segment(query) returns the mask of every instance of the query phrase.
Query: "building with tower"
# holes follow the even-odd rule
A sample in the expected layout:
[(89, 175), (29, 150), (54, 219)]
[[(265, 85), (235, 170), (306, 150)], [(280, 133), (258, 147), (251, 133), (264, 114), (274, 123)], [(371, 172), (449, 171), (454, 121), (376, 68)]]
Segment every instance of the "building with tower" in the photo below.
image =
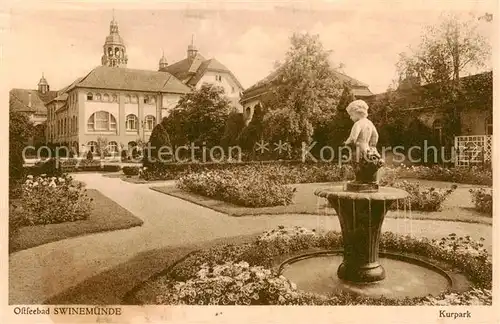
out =
[(159, 64), (159, 71), (170, 73), (180, 80), (189, 87), (199, 89), (203, 83), (215, 84), (224, 88), (226, 96), (230, 99), (235, 111), (242, 112), (243, 109), (240, 103), (240, 99), (241, 93), (244, 89), (240, 82), (230, 70), (215, 58), (207, 59), (200, 54), (194, 43), (193, 37), (191, 43), (187, 48), (186, 57), (183, 59), (168, 66), (165, 56), (163, 54)]
[(244, 89), (231, 71), (215, 59), (206, 59), (199, 54), (192, 41), (188, 48), (187, 57), (179, 62), (169, 65), (164, 52), (160, 58), (158, 70), (143, 70), (127, 68), (128, 60), (125, 41), (120, 35), (118, 23), (113, 15), (109, 28), (109, 35), (105, 38), (101, 60), (101, 64), (59, 91), (49, 91), (49, 86), (44, 76), (40, 79), (38, 92), (34, 90), (12, 89), (11, 94), (11, 108), (22, 109), (31, 114), (40, 124), (44, 123), (46, 143), (71, 147), (82, 153), (88, 150), (96, 153), (98, 143), (107, 142), (107, 152), (114, 153), (134, 146), (140, 141), (147, 142), (154, 126), (176, 106), (181, 96), (199, 87), (206, 82), (223, 86), (237, 110), (239, 106), (239, 93)]

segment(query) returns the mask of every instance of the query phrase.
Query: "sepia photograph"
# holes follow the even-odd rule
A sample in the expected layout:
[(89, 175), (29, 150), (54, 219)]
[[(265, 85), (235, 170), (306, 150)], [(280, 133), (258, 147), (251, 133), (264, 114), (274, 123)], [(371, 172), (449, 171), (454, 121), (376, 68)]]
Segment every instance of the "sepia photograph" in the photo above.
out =
[[(493, 265), (494, 237), (493, 170), (496, 164), (493, 145), (494, 111), (494, 75), (499, 25), (496, 1), (386, 1), (276, 2), (123, 2), (47, 1), (47, 5), (20, 1), (4, 4), (0, 16), (2, 81), (8, 97), (8, 148), (4, 152), (7, 184), (3, 193), (6, 317), (18, 323), (145, 323), (153, 321), (145, 312), (162, 312), (153, 322), (218, 322), (248, 321), (255, 323), (271, 322), (271, 317), (256, 319), (265, 305), (285, 323), (314, 321), (315, 309), (337, 320), (365, 316), (365, 323), (419, 322), (424, 323), (496, 323), (500, 318), (493, 308), (495, 281)], [(388, 312), (380, 322), (370, 312)], [(400, 317), (403, 311), (413, 312), (406, 318)], [(335, 306), (310, 309), (303, 306)]]

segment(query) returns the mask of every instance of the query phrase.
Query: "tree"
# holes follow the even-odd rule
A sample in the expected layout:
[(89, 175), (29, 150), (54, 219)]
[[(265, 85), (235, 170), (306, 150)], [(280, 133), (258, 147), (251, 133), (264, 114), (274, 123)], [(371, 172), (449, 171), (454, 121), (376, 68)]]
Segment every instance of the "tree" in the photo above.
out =
[(106, 138), (102, 137), (99, 136), (97, 139), (97, 143), (96, 152), (100, 157), (102, 160), (108, 153), (108, 141)]
[(170, 137), (167, 130), (169, 121), (167, 117), (164, 117), (161, 122), (154, 127), (150, 136), (149, 141), (150, 148), (145, 150), (143, 156), (143, 166), (150, 166), (154, 164), (159, 157), (159, 150), (163, 147), (171, 147)]
[(291, 145), (300, 147), (300, 142), (309, 142), (312, 138), (313, 132), (315, 127), (326, 120), (331, 120), (335, 113), (335, 108), (338, 102), (342, 89), (341, 85), (329, 61), (330, 52), (324, 49), (317, 35), (311, 35), (307, 34), (295, 34), (290, 38), (291, 46), (286, 54), (284, 62), (278, 66), (279, 72), (279, 77), (271, 83), (272, 94), (264, 104), (266, 109), (266, 114), (272, 114), (272, 119), (269, 115), (266, 120), (275, 120), (280, 116), (284, 118), (283, 122), (287, 121), (286, 111), (296, 120), (290, 123), (297, 127), (291, 132), (287, 129), (273, 129), (273, 135), (280, 137), (279, 131), (283, 131), (283, 139), (287, 139)]
[(255, 159), (255, 144), (263, 139), (263, 121), (265, 113), (261, 105), (259, 104), (255, 106), (252, 118), (248, 125), (245, 127), (243, 129), (237, 140), (237, 141), (242, 149), (244, 151), (252, 157), (252, 159)]
[(219, 145), (224, 134), (225, 127), (228, 116), (231, 110), (230, 101), (224, 94), (224, 88), (209, 84), (203, 84), (200, 89), (191, 92), (181, 97), (178, 104), (171, 114), (168, 118), (169, 129), (176, 145), (182, 145), (192, 143), (196, 145), (205, 145), (208, 147)]
[(352, 127), (353, 123), (348, 114), (346, 109), (349, 104), (356, 99), (351, 90), (350, 85), (345, 85), (341, 96), (338, 104), (336, 107), (336, 111), (335, 115), (332, 120), (329, 121), (328, 126), (328, 132), (327, 130), (328, 137), (327, 141), (334, 147), (338, 147), (342, 145), (349, 135), (350, 131)]
[(23, 151), (27, 142), (34, 132), (34, 125), (24, 113), (10, 111), (9, 114), (9, 177), (13, 179), (20, 179), (23, 175), (23, 163), (24, 165)]
[(238, 145), (238, 138), (245, 127), (245, 123), (244, 118), (242, 113), (233, 112), (228, 115), (225, 127), (224, 134), (221, 141), (222, 146), (226, 148), (230, 146)]
[(460, 111), (463, 105), (460, 80), (462, 74), (474, 68), (483, 68), (491, 54), (491, 47), (484, 36), (478, 31), (480, 21), (471, 15), (470, 19), (463, 19), (453, 14), (443, 18), (440, 24), (426, 27), (417, 47), (406, 53), (401, 53), (397, 67), (401, 80), (413, 79), (419, 84), (435, 84), (428, 88), (434, 98), (439, 98), (435, 104), (450, 108), (450, 116), (448, 119), (454, 136), (460, 133)]

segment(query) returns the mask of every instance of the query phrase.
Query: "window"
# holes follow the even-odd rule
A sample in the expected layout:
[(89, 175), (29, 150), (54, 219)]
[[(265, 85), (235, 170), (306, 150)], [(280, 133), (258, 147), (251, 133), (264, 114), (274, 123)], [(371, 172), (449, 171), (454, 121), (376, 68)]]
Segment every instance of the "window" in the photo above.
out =
[(150, 100), (148, 96), (144, 96), (143, 102), (146, 104), (148, 104)]
[(87, 93), (87, 99), (88, 101), (92, 101), (93, 99), (93, 94), (91, 93)]
[(493, 121), (492, 116), (488, 116), (486, 119), (485, 124), (486, 122), (486, 135), (492, 135), (493, 133)]
[(129, 130), (137, 130), (138, 122), (138, 117), (132, 114), (128, 114), (126, 118), (126, 129)]
[(100, 95), (99, 93), (95, 95), (95, 100), (97, 101), (101, 101), (102, 99), (101, 93)]
[(216, 81), (221, 82), (222, 80), (222, 76), (220, 75), (216, 75), (215, 77)]
[(93, 141), (91, 141), (87, 143), (87, 147), (90, 152), (95, 153), (97, 152), (97, 142)]
[(87, 123), (87, 127), (89, 131), (109, 131), (116, 130), (116, 126), (117, 126), (115, 117), (111, 114), (107, 112), (103, 111), (99, 111), (90, 116)]
[(114, 153), (118, 153), (118, 146), (117, 142), (113, 141), (110, 141), (108, 145), (108, 149), (109, 153), (113, 154)]
[(441, 142), (442, 144), (442, 130), (443, 128), (442, 123), (440, 119), (438, 119), (434, 121), (433, 126), (434, 135), (440, 144)]
[(112, 96), (112, 100), (110, 101), (114, 102), (117, 102), (118, 100), (118, 99), (116, 94), (113, 94)]
[(151, 132), (155, 125), (155, 117), (151, 115), (149, 115), (145, 117), (145, 129)]
[(131, 98), (131, 103), (138, 103), (138, 99), (136, 95), (132, 95)]
[(110, 98), (108, 94), (104, 94), (103, 97), (103, 101), (107, 101), (106, 102), (110, 101)]
[(131, 96), (130, 95), (126, 95), (125, 98), (125, 103), (130, 103), (131, 101)]
[(247, 116), (250, 116), (251, 112), (251, 108), (249, 107), (247, 107), (245, 111)]
[(234, 93), (235, 93), (235, 89), (233, 85), (231, 88), (231, 92)]

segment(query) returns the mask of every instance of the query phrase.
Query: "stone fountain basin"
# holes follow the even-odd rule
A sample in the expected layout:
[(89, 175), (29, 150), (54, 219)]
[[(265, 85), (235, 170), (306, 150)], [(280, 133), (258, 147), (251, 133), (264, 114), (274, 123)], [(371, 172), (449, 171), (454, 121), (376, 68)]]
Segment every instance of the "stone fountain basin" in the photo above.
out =
[(407, 297), (421, 297), (429, 295), (437, 295), (445, 291), (456, 288), (454, 275), (426, 261), (405, 255), (392, 253), (379, 253), (379, 261), (387, 273), (386, 280), (370, 283), (357, 283), (339, 279), (336, 272), (343, 259), (341, 250), (337, 251), (323, 251), (304, 254), (286, 260), (279, 266), (279, 272), (288, 279), (296, 284), (298, 289), (325, 295), (332, 293), (348, 292), (368, 297), (384, 297), (401, 299)]

